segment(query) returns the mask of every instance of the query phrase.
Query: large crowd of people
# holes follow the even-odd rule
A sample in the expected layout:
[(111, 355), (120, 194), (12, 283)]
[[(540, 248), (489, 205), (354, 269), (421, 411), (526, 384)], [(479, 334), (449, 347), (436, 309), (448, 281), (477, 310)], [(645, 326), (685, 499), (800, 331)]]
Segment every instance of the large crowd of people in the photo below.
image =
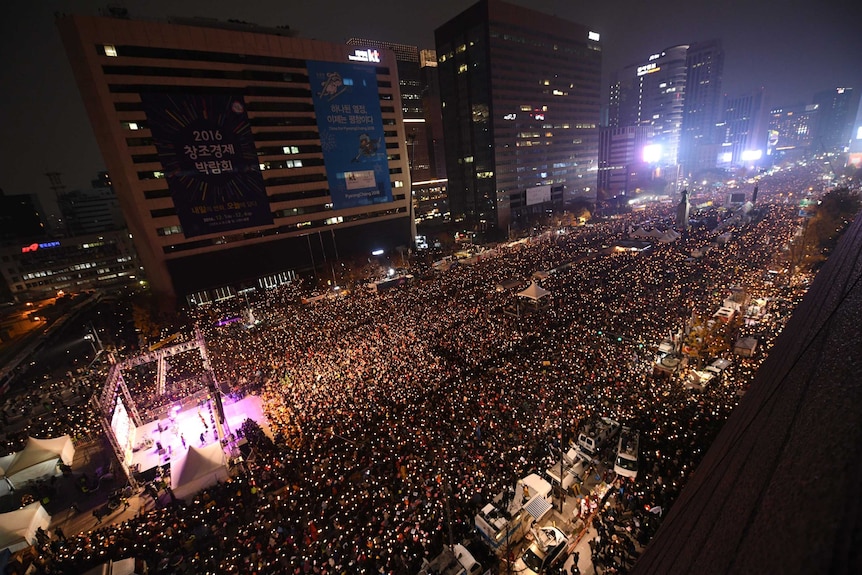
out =
[[(45, 544), (42, 572), (73, 572), (108, 558), (137, 555), (161, 562), (159, 573), (416, 573), (423, 560), (438, 554), (452, 532), (457, 542), (471, 533), (475, 511), (528, 472), (543, 473), (586, 423), (604, 415), (641, 430), (641, 460), (638, 478), (619, 489), (619, 505), (628, 509), (669, 509), (766, 355), (744, 358), (722, 353), (733, 361), (718, 383), (695, 392), (685, 387), (681, 377), (653, 374), (658, 343), (690, 328), (694, 317), (710, 317), (735, 287), (778, 304), (756, 325), (741, 327), (736, 335), (755, 335), (768, 350), (805, 286), (777, 280), (767, 272), (798, 227), (795, 207), (765, 202), (752, 221), (729, 228), (731, 239), (719, 247), (709, 228), (694, 229), (674, 243), (657, 243), (641, 252), (608, 249), (638, 225), (669, 226), (668, 208), (657, 208), (575, 229), (547, 232), (525, 243), (495, 248), (471, 265), (457, 265), (431, 279), (376, 294), (356, 289), (346, 296), (301, 304), (302, 282), (193, 310), (191, 320), (204, 332), (216, 377), (236, 395), (260, 394), (274, 441), (259, 441), (241, 473), (185, 502), (143, 514), (133, 520)], [(497, 289), (499, 282), (550, 269), (560, 270), (541, 281), (553, 299), (545, 309), (513, 316), (503, 311), (516, 297), (513, 291)], [(218, 325), (220, 319), (246, 314), (248, 305), (259, 323)], [(633, 561), (631, 548), (600, 549), (599, 558), (622, 555)], [(627, 561), (613, 567), (622, 573)]]

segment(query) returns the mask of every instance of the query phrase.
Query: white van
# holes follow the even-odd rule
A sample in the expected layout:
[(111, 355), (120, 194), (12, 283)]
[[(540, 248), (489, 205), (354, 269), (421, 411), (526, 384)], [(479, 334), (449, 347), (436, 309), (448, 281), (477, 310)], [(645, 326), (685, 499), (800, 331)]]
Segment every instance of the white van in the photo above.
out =
[(144, 560), (137, 558), (127, 558), (116, 561), (110, 561), (85, 572), (84, 575), (146, 575), (148, 572), (147, 564)]
[(546, 470), (546, 474), (552, 481), (556, 485), (560, 485), (562, 489), (567, 490), (575, 483), (580, 483), (586, 467), (586, 463), (578, 454), (577, 450), (573, 448), (563, 455), (562, 461), (557, 462)]
[(456, 544), (451, 547), (445, 547), (441, 553), (431, 561), (424, 560), (423, 565), (419, 572), (419, 575), (430, 575), (431, 573), (443, 575), (479, 575), (482, 571), (482, 566), (475, 559), (469, 551), (462, 544)]

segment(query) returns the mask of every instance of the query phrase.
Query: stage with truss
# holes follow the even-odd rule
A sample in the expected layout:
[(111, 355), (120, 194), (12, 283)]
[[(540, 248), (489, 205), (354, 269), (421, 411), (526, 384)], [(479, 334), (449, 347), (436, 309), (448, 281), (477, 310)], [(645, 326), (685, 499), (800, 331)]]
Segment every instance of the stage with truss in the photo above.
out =
[[(255, 395), (237, 399), (223, 395), (210, 364), (204, 338), (197, 330), (194, 339), (148, 351), (112, 365), (100, 397), (100, 409), (103, 429), (125, 474), (133, 485), (137, 483), (136, 478), (157, 467), (169, 467), (172, 460), (183, 456), (190, 446), (201, 447), (217, 441), (222, 445), (228, 460), (239, 455), (238, 444), (240, 440), (237, 433), (244, 421), (250, 418), (267, 430), (261, 399)], [(175, 393), (169, 382), (167, 360), (177, 354), (198, 352), (201, 371), (194, 380), (201, 388), (190, 394)], [(155, 396), (148, 399), (153, 405), (140, 410), (122, 373), (150, 363), (156, 363)]]

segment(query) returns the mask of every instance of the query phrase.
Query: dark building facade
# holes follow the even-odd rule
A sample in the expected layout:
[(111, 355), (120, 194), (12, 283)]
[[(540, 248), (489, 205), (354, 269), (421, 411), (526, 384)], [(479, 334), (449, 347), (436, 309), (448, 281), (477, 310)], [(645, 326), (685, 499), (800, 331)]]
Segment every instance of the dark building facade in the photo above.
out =
[(445, 142), (449, 205), (452, 220), (467, 228), (502, 232), (568, 200), (581, 197), (594, 199), (598, 164), (598, 125), (600, 108), (601, 54), (599, 35), (584, 26), (496, 0), (482, 0), (438, 28), (435, 33)]
[(120, 208), (118, 199), (114, 191), (107, 173), (103, 171), (92, 183), (92, 187), (88, 189), (76, 190), (59, 195), (57, 199), (59, 207), (67, 233), (72, 236), (89, 234), (125, 228), (125, 223)]
[(720, 39), (690, 44), (686, 54), (685, 102), (680, 143), (680, 160), (683, 174), (694, 175), (700, 171), (715, 168), (718, 148), (721, 143), (721, 133), (716, 133), (716, 123), (721, 119), (722, 82), (724, 63), (724, 52)]
[(20, 301), (41, 299), (55, 296), (60, 290), (75, 293), (87, 290), (111, 290), (123, 286), (141, 283), (139, 264), (128, 230), (116, 230), (102, 233), (50, 239), (20, 241), (0, 247), (0, 274), (15, 298)]
[(359, 50), (352, 46), (293, 37), (289, 30), (202, 19), (147, 21), (103, 17), (61, 16), (57, 24), (125, 218), (153, 291), (166, 297), (206, 300), (204, 290), (273, 285), (301, 270), (329, 269), (329, 260), (410, 244), (409, 173), (397, 65), (392, 51)]
[(805, 155), (813, 145), (819, 112), (818, 107), (813, 104), (806, 105), (799, 104), (797, 105), (774, 108), (770, 110), (767, 125), (767, 133), (766, 152), (772, 162), (790, 156), (795, 157)]
[(733, 97), (726, 97), (722, 121), (716, 126), (722, 135), (721, 151), (718, 157), (718, 166), (723, 167), (748, 167), (761, 164), (766, 162), (766, 116), (764, 108), (764, 93), (762, 89), (755, 92)]
[(649, 180), (652, 172), (648, 163), (643, 161), (643, 150), (652, 137), (652, 128), (648, 126), (629, 126), (625, 127), (605, 127), (601, 129), (597, 194), (597, 203), (603, 204), (612, 200), (632, 196), (640, 189), (649, 184)]
[(819, 115), (816, 133), (815, 137), (818, 151), (834, 152), (832, 151), (843, 152), (849, 145), (851, 140), (853, 127), (860, 100), (859, 92), (851, 88), (840, 87), (820, 92), (814, 95), (813, 104), (817, 106)]

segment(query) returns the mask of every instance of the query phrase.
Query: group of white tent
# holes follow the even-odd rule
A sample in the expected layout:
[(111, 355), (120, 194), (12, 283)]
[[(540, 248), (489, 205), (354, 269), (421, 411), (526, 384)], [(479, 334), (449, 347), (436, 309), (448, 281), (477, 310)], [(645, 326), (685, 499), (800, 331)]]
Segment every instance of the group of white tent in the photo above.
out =
[[(32, 480), (59, 474), (58, 461), (70, 466), (74, 458), (75, 449), (70, 437), (65, 435), (51, 439), (40, 439), (29, 437), (24, 448), (20, 451), (0, 458), (0, 478), (4, 494), (14, 486), (20, 486)], [(7, 513), (0, 514), (0, 550), (7, 549), (13, 552), (35, 543), (38, 527), (47, 530), (50, 524), (50, 516), (39, 501)]]
[(28, 437), (25, 447), (20, 451), (0, 458), (0, 478), (19, 485), (35, 479), (59, 474), (58, 461), (70, 466), (74, 458), (75, 450), (73, 442), (67, 434), (53, 439), (40, 439)]
[[(22, 451), (0, 458), (0, 479), (7, 491), (13, 485), (17, 487), (29, 481), (58, 474), (58, 461), (71, 466), (76, 451), (69, 435), (52, 439), (29, 438)], [(229, 473), (224, 452), (218, 441), (201, 447), (190, 446), (185, 454), (174, 459), (171, 464), (171, 486), (175, 496), (182, 499), (227, 478)], [(35, 543), (37, 528), (48, 529), (51, 521), (50, 516), (39, 501), (11, 512), (0, 514), (0, 550), (8, 549), (13, 552)]]
[(679, 233), (672, 229), (669, 229), (663, 232), (654, 228), (647, 231), (640, 227), (630, 233), (630, 237), (641, 239), (652, 239), (657, 241), (660, 243), (669, 243), (675, 241), (681, 237)]

